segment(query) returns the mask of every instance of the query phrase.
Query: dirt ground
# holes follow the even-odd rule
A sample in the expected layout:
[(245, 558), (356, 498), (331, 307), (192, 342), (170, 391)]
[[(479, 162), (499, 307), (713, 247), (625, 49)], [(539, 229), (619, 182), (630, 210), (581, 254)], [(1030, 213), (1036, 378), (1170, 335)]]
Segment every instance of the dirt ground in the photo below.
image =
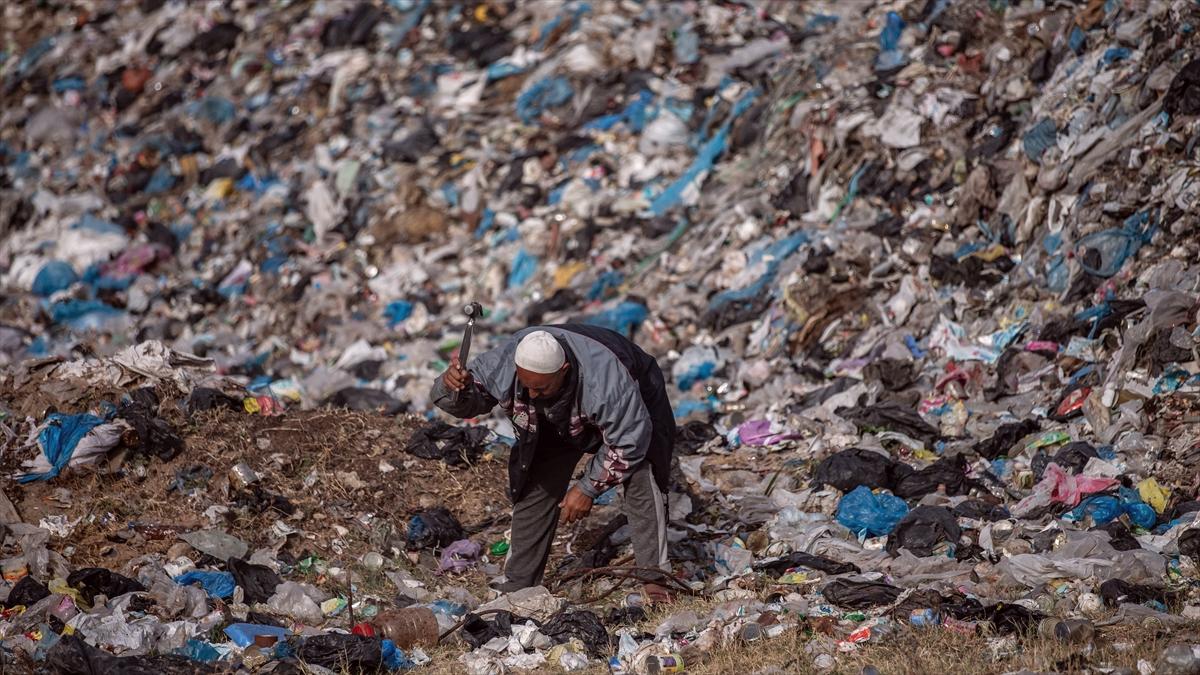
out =
[[(284, 559), (297, 560), (314, 555), (332, 565), (352, 565), (370, 550), (389, 557), (402, 551), (407, 520), (420, 509), (446, 505), (471, 533), (503, 535), (508, 514), (504, 483), (504, 459), (486, 457), (473, 467), (450, 468), (441, 461), (416, 458), (404, 452), (404, 446), (420, 419), (330, 410), (287, 413), (273, 418), (230, 411), (203, 412), (190, 418), (162, 411), (181, 430), (187, 448), (168, 463), (154, 458), (127, 461), (113, 474), (69, 472), (51, 481), (7, 486), (6, 491), (27, 523), (62, 515), (75, 526), (68, 536), (52, 538), (50, 545), (76, 567), (91, 566), (119, 569), (128, 561), (148, 554), (165, 553), (178, 542), (178, 533), (217, 526), (246, 541), (252, 550), (279, 545), (281, 531), (296, 530), (278, 550)], [(231, 480), (231, 468), (243, 462), (258, 474), (261, 480), (245, 488)], [(423, 560), (413, 570), (427, 567), (433, 560)], [(211, 510), (212, 505), (233, 505), (227, 509)]]

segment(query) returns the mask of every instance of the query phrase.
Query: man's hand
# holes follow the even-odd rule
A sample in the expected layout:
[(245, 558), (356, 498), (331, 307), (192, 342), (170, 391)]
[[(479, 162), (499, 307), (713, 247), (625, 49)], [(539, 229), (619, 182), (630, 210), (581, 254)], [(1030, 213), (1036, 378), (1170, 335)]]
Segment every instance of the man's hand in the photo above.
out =
[(564, 498), (560, 505), (561, 513), (561, 517), (564, 522), (569, 524), (582, 519), (589, 514), (594, 501), (576, 486), (572, 486)]
[(443, 375), (443, 380), (448, 388), (456, 392), (462, 391), (471, 380), (471, 374), (460, 364), (458, 356), (456, 355), (451, 357), (450, 365)]

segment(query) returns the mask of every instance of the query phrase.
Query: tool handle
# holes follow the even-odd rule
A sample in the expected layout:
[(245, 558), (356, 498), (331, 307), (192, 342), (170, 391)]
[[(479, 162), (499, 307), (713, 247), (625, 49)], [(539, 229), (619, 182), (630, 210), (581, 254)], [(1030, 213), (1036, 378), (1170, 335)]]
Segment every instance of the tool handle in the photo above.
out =
[(461, 367), (466, 368), (473, 334), (473, 326), (474, 320), (468, 322), (465, 329), (459, 352), (459, 362)]
[[(467, 322), (459, 352), (459, 366), (465, 370), (467, 367), (467, 361), (469, 354), (472, 340), (474, 319), (473, 318)], [(461, 396), (462, 392), (461, 390), (456, 393), (456, 400)]]

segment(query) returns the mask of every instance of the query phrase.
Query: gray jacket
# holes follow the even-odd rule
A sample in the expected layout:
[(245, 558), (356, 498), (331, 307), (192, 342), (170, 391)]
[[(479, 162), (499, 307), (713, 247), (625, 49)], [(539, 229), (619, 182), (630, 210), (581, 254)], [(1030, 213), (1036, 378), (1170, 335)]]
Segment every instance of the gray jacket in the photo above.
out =
[[(622, 482), (639, 463), (645, 460), (652, 441), (665, 446), (665, 465), (669, 465), (674, 423), (665, 394), (665, 386), (655, 360), (621, 335), (594, 326), (536, 326), (519, 331), (499, 347), (474, 357), (467, 367), (474, 382), (461, 392), (450, 390), (439, 375), (432, 388), (431, 399), (443, 411), (460, 418), (480, 416), (499, 404), (511, 418), (518, 435), (518, 445), (510, 458), (510, 495), (515, 502), (520, 499), (536, 446), (537, 420), (532, 408), (518, 400), (514, 354), (520, 338), (535, 330), (544, 330), (554, 335), (567, 350), (577, 369), (577, 409), (572, 411), (572, 435), (579, 426), (597, 429), (602, 443), (577, 486), (592, 499)], [(644, 401), (644, 391), (655, 404), (653, 416)], [(654, 472), (664, 487), (666, 470)]]

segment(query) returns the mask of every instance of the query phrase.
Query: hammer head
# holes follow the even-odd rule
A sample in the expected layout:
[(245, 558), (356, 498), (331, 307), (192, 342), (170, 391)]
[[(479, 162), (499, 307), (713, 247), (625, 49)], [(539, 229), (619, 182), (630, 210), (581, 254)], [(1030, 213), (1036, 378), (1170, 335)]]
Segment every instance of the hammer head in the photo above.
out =
[(464, 306), (463, 312), (471, 321), (482, 316), (483, 308), (478, 302), (472, 302)]

